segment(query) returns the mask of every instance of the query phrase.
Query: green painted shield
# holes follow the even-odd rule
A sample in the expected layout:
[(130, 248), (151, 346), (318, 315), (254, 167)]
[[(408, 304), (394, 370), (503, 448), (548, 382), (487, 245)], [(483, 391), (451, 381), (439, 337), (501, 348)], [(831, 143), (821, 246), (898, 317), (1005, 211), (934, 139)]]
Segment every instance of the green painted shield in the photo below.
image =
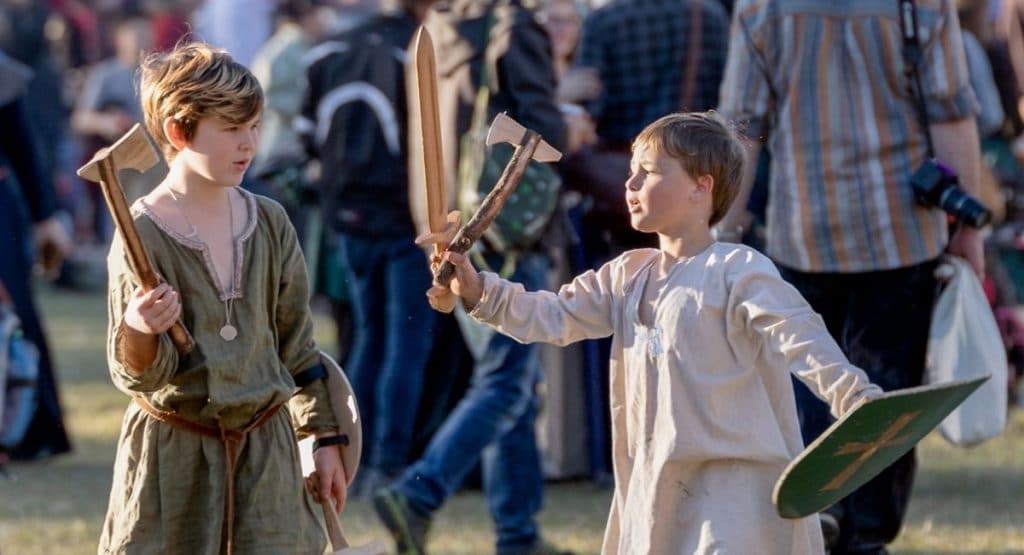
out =
[(936, 426), (978, 387), (988, 376), (973, 379), (905, 389), (884, 394), (861, 405), (837, 421), (792, 461), (775, 484), (773, 501), (780, 516), (787, 518), (801, 518), (818, 512), (838, 501), (875, 476), (907, 452)]

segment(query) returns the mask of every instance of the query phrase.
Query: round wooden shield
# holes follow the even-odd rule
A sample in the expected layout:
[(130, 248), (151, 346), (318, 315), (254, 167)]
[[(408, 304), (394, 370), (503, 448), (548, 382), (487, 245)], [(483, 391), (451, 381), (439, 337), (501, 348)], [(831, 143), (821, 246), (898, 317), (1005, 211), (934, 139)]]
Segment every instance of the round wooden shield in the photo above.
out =
[(910, 450), (989, 377), (985, 376), (975, 379), (911, 388), (890, 392), (864, 403), (839, 419), (791, 462), (774, 485), (773, 498), (778, 514), (785, 518), (801, 518), (819, 512), (838, 501), (875, 476)]

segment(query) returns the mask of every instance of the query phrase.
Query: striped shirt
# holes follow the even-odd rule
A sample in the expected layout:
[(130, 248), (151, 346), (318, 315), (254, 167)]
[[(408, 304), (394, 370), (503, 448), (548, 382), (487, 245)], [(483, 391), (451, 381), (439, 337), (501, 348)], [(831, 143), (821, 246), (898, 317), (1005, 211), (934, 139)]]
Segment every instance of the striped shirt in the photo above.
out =
[[(767, 253), (781, 265), (807, 272), (859, 272), (907, 267), (938, 256), (948, 242), (944, 212), (916, 204), (908, 179), (926, 158), (925, 130), (918, 121), (904, 68), (897, 0), (740, 0), (734, 13), (729, 53), (721, 93), (720, 111), (750, 137), (766, 140), (773, 161), (769, 185)], [(919, 68), (930, 122), (954, 121), (974, 116), (978, 106), (970, 85), (954, 0), (917, 0), (918, 27), (924, 55)]]

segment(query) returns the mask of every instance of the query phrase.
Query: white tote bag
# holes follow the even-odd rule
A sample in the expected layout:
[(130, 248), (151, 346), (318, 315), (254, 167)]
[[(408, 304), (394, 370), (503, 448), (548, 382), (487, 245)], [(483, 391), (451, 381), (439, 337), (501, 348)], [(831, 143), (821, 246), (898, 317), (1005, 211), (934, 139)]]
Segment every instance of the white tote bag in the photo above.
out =
[(987, 375), (991, 378), (984, 383), (939, 425), (940, 432), (947, 441), (958, 446), (972, 446), (999, 435), (1006, 426), (1008, 365), (1005, 346), (986, 296), (975, 274), (967, 262), (960, 257), (946, 256), (939, 269), (948, 273), (948, 268), (952, 268), (952, 273), (934, 308), (930, 331), (925, 378), (926, 383), (935, 384)]

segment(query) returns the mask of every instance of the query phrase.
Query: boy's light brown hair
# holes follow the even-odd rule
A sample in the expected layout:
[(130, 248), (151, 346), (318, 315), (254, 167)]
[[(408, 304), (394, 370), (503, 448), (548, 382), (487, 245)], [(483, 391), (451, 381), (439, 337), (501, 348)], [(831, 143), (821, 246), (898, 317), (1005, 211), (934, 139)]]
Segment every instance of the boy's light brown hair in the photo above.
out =
[(262, 111), (264, 98), (262, 89), (258, 81), (246, 67), (236, 61), (225, 51), (200, 42), (181, 44), (168, 52), (151, 54), (141, 63), (140, 98), (148, 131), (160, 147), (169, 162), (178, 153), (165, 135), (163, 125), (166, 118), (173, 118), (180, 123), (186, 140), (193, 140), (200, 119), (209, 116), (217, 117), (236, 125), (247, 123), (257, 117)]
[(712, 210), (708, 226), (714, 226), (725, 216), (740, 189), (743, 174), (744, 150), (735, 133), (715, 111), (703, 112), (677, 113), (664, 116), (644, 128), (633, 142), (632, 149), (648, 148), (678, 160), (688, 175), (695, 179), (702, 175), (710, 175), (714, 182), (712, 192)]

